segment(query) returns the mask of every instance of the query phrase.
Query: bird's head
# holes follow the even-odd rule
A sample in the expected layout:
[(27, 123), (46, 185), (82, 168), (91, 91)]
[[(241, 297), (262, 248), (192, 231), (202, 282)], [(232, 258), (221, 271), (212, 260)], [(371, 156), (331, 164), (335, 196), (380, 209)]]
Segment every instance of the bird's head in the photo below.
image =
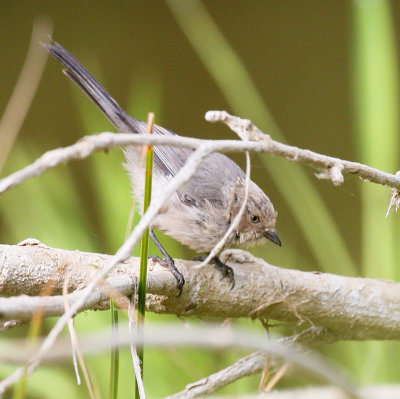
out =
[[(281, 247), (281, 241), (275, 229), (277, 214), (271, 201), (268, 197), (254, 182), (250, 181), (248, 198), (245, 210), (239, 224), (235, 230), (234, 245), (239, 245), (243, 244), (247, 245), (264, 244), (268, 240)], [(239, 184), (236, 188), (231, 206), (232, 214), (236, 215), (240, 208), (242, 201), (244, 198), (245, 188), (244, 184)]]

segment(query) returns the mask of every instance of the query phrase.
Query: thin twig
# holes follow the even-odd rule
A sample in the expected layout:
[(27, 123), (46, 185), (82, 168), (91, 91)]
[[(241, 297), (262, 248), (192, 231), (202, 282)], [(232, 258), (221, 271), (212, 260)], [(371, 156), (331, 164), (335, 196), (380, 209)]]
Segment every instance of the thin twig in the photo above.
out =
[(205, 116), (207, 121), (212, 122), (223, 122), (234, 131), (247, 131), (251, 140), (266, 144), (268, 148), (259, 150), (275, 156), (283, 157), (289, 161), (307, 164), (319, 171), (316, 177), (329, 179), (336, 185), (342, 184), (344, 180), (343, 174), (350, 174), (355, 175), (363, 179), (374, 183), (388, 186), (393, 188), (400, 189), (400, 179), (395, 175), (358, 163), (320, 154), (315, 152), (284, 144), (274, 140), (268, 135), (260, 131), (250, 120), (241, 118), (231, 115), (225, 111), (208, 111)]
[[(110, 262), (104, 269), (99, 271), (94, 279), (81, 291), (78, 299), (71, 306), (70, 310), (63, 314), (51, 330), (36, 354), (31, 357), (27, 371), (30, 375), (38, 367), (44, 355), (51, 349), (57, 337), (61, 332), (68, 321), (84, 304), (95, 288), (116, 265), (128, 259), (134, 248), (144, 231), (150, 224), (154, 218), (162, 208), (168, 198), (190, 179), (203, 159), (209, 154), (211, 150), (208, 146), (204, 145), (199, 147), (188, 159), (186, 163), (171, 181), (169, 185), (159, 197), (154, 200), (133, 231), (128, 238), (120, 248)], [(0, 383), (0, 395), (2, 395), (6, 389), (20, 379), (24, 372), (25, 367), (20, 367)]]
[[(73, 359), (72, 358), (75, 373), (78, 385), (81, 385), (81, 381), (77, 356), (77, 352), (79, 351), (79, 347), (76, 332), (74, 326), (74, 320), (72, 317), (68, 322), (68, 327), (70, 334), (72, 351), (72, 355)], [(65, 310), (69, 310), (69, 303), (67, 298), (68, 292), (68, 278), (66, 278), (64, 282), (63, 290), (64, 304)]]
[[(79, 342), (74, 325), (74, 318), (70, 318), (68, 321), (68, 327), (70, 334), (72, 350), (73, 359), (73, 363), (77, 379), (78, 386), (81, 382), (79, 372), (78, 361), (80, 365), (85, 379), (85, 380), (88, 391), (91, 399), (97, 399), (93, 388), (93, 384), (91, 379), (81, 350), (79, 346)], [(68, 299), (68, 284), (71, 274), (70, 272), (66, 277), (63, 286), (63, 294), (65, 311), (68, 312), (70, 307)]]
[(251, 168), (250, 156), (248, 151), (245, 152), (246, 158), (246, 170), (245, 191), (244, 198), (240, 208), (229, 228), (221, 239), (214, 247), (210, 252), (204, 261), (202, 261), (198, 266), (197, 264), (196, 268), (202, 267), (208, 264), (223, 248), (227, 239), (238, 225), (239, 224), (244, 212), (245, 211), (248, 199), (249, 191)]
[(132, 359), (136, 381), (138, 387), (139, 395), (140, 399), (145, 399), (145, 393), (143, 381), (141, 373), (141, 365), (140, 360), (137, 354), (135, 345), (134, 344), (135, 318), (136, 289), (136, 285), (134, 288), (134, 292), (129, 302), (128, 309), (128, 317), (129, 321), (128, 325), (129, 329), (129, 334), (131, 339), (129, 344), (131, 352)]
[[(171, 395), (166, 399), (191, 399), (213, 393), (234, 382), (240, 379), (254, 375), (264, 371), (267, 362), (270, 370), (278, 367), (283, 363), (278, 359), (272, 358), (268, 352), (262, 351), (258, 351), (238, 360), (233, 364), (217, 372), (191, 384), (187, 385), (183, 391)], [(328, 342), (333, 342), (327, 330), (311, 327), (301, 333), (291, 336), (278, 339), (274, 342), (280, 345), (290, 348), (294, 345), (300, 344), (310, 347), (316, 347)]]
[[(311, 387), (305, 387), (294, 389), (275, 390), (273, 393), (269, 394), (268, 393), (262, 394), (259, 393), (249, 394), (242, 396), (236, 396), (237, 399), (348, 399), (348, 395), (336, 387), (330, 386), (313, 386)], [(389, 384), (385, 385), (369, 386), (360, 388), (359, 393), (366, 399), (396, 399), (400, 398), (400, 384)]]
[(276, 385), (283, 377), (287, 372), (289, 368), (290, 364), (291, 363), (284, 363), (277, 371), (265, 387), (262, 387), (262, 391), (265, 392), (271, 392)]
[(245, 121), (248, 129), (251, 133), (250, 139), (255, 141), (244, 142), (231, 140), (203, 140), (178, 136), (159, 136), (124, 134), (106, 133), (85, 137), (75, 144), (71, 146), (50, 151), (46, 153), (32, 164), (0, 180), (0, 194), (30, 178), (40, 175), (51, 168), (68, 161), (87, 158), (93, 153), (107, 149), (135, 144), (164, 145), (192, 148), (208, 147), (207, 152), (233, 152), (250, 151), (263, 152), (275, 156), (279, 156), (293, 162), (304, 163), (320, 171), (319, 177), (329, 178), (336, 184), (341, 183), (343, 174), (351, 174), (371, 182), (400, 190), (400, 178), (395, 175), (362, 164), (328, 156), (280, 143), (271, 139), (271, 137), (262, 133), (250, 121), (229, 115), (224, 111), (210, 111), (206, 114), (209, 121), (230, 121), (234, 120)]
[[(341, 183), (343, 173), (355, 174), (364, 179), (372, 182), (389, 186), (400, 190), (400, 179), (395, 176), (364, 165), (318, 154), (313, 152), (285, 145), (272, 140), (269, 136), (263, 135), (251, 122), (239, 119), (223, 112), (213, 113), (211, 119), (208, 113), (208, 119), (228, 121), (245, 121), (246, 128), (251, 134), (251, 138), (261, 142), (207, 141), (177, 137), (148, 137), (144, 136), (104, 134), (94, 137), (87, 138), (68, 148), (55, 150), (47, 153), (31, 165), (16, 173), (0, 181), (0, 193), (20, 183), (30, 177), (38, 175), (60, 163), (73, 159), (83, 159), (95, 151), (107, 148), (135, 143), (179, 145), (189, 147), (199, 147), (188, 160), (187, 164), (181, 169), (162, 196), (156, 201), (151, 206), (128, 239), (117, 253), (113, 260), (80, 294), (79, 298), (71, 307), (70, 311), (66, 313), (60, 318), (36, 355), (31, 358), (28, 369), (31, 373), (38, 365), (44, 355), (48, 352), (57, 336), (65, 325), (70, 317), (83, 306), (98, 283), (116, 264), (128, 258), (128, 257), (144, 230), (164, 204), (165, 200), (183, 184), (188, 181), (203, 158), (215, 150), (223, 152), (245, 150), (260, 151), (283, 157), (291, 161), (304, 163), (321, 170), (336, 184)], [(0, 395), (11, 384), (15, 382), (22, 375), (23, 369), (19, 369), (0, 383)], [(268, 303), (266, 306), (259, 308), (259, 313), (268, 308)], [(286, 299), (282, 298), (281, 302), (285, 303)]]
[[(359, 398), (361, 397), (355, 388), (345, 375), (337, 369), (326, 359), (315, 353), (305, 353), (302, 347), (295, 344), (293, 336), (289, 347), (282, 338), (280, 342), (274, 341), (270, 343), (266, 342), (264, 334), (257, 334), (252, 330), (237, 327), (233, 328), (223, 328), (213, 325), (193, 326), (189, 334), (180, 326), (173, 323), (151, 323), (144, 336), (138, 336), (135, 332), (134, 339), (135, 344), (142, 343), (151, 346), (159, 346), (172, 345), (182, 347), (196, 346), (200, 348), (223, 349), (234, 347), (261, 351), (265, 354), (283, 359), (319, 377), (322, 381), (340, 387), (352, 397)], [(127, 328), (122, 329), (117, 341), (111, 341), (109, 328), (81, 338), (82, 346), (87, 353), (97, 353), (108, 348), (112, 345), (128, 345), (131, 341), (131, 335), (126, 332)], [(45, 354), (45, 358), (59, 359), (69, 354), (68, 343), (60, 340), (50, 353)], [(11, 353), (13, 346), (9, 342), (0, 342), (1, 353)], [(307, 331), (303, 333), (316, 337), (315, 333)]]

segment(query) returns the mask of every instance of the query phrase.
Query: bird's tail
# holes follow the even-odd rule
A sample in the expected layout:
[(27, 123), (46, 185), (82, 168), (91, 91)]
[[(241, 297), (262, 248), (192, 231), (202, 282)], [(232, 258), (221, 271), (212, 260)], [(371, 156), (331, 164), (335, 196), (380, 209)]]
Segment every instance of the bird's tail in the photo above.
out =
[(86, 94), (103, 112), (115, 127), (121, 132), (126, 133), (130, 132), (135, 133), (144, 133), (146, 130), (146, 124), (129, 116), (119, 105), (113, 98), (81, 63), (61, 45), (54, 41), (51, 43), (46, 43), (42, 46), (47, 49), (56, 59), (62, 63), (65, 68), (63, 72), (83, 90)]

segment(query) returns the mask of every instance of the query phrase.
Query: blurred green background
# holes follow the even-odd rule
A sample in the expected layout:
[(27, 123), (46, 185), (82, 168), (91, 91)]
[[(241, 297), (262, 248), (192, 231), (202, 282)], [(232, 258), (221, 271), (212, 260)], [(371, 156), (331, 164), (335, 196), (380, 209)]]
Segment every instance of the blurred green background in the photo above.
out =
[[(240, 1), (99, 2), (89, 0), (84, 2), (24, 1), (0, 1), (0, 53), (1, 77), (0, 110), (5, 108), (23, 64), (29, 44), (33, 22), (37, 16), (48, 16), (53, 22), (53, 37), (83, 62), (125, 109), (142, 121), (150, 110), (156, 113), (156, 122), (182, 135), (206, 138), (234, 138), (226, 127), (205, 122), (203, 113), (212, 109), (223, 109), (251, 120), (265, 132), (290, 144), (340, 158), (358, 161), (393, 173), (399, 169), (399, 67), (400, 3), (380, 0), (336, 1)], [(279, 213), (277, 228), (283, 243), (282, 249), (272, 245), (250, 250), (273, 264), (285, 267), (399, 280), (399, 215), (384, 219), (391, 193), (388, 189), (348, 177), (340, 188), (314, 177), (313, 170), (275, 158), (253, 155), (252, 178), (268, 193)], [(28, 237), (34, 237), (53, 247), (113, 253), (124, 240), (131, 200), (129, 182), (121, 163), (123, 158), (119, 150), (98, 154), (88, 160), (59, 167), (0, 196), (0, 242), (14, 244)], [(71, 144), (86, 134), (114, 130), (101, 113), (61, 72), (60, 64), (50, 59), (25, 122), (2, 172), (2, 177), (28, 164), (47, 150)], [(163, 351), (146, 350), (145, 383), (149, 397), (161, 397), (184, 388), (186, 384), (227, 366), (241, 355), (237, 352), (214, 352), (168, 348)], [(357, 383), (400, 382), (399, 343), (339, 343), (321, 349), (326, 354), (347, 369)], [(85, 388), (76, 385), (72, 364), (59, 367), (43, 368), (30, 380), (29, 397), (88, 397)], [(106, 398), (109, 368), (108, 353), (88, 360), (93, 377)], [(77, 318), (77, 330), (87, 331), (110, 322), (108, 312), (89, 312)], [(133, 397), (130, 354), (122, 353), (120, 397)], [(258, 388), (258, 376), (236, 383), (224, 392), (248, 392)], [(194, 254), (168, 238), (162, 238), (172, 256), (191, 258)], [(278, 386), (292, 386), (305, 380), (288, 375)], [(23, 336), (27, 327), (21, 327), (3, 336)], [(149, 315), (150, 320), (171, 320), (175, 317)], [(237, 154), (232, 157), (243, 165), (245, 156)], [(0, 366), (0, 375), (6, 375), (11, 368)]]

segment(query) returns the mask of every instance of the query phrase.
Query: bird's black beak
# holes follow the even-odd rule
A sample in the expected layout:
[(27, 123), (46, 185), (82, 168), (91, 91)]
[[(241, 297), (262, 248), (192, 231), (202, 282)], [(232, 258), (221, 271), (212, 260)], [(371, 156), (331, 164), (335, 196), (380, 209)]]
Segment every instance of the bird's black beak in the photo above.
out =
[(281, 241), (277, 233), (274, 229), (269, 229), (264, 232), (264, 236), (269, 240), (277, 245), (281, 247), (282, 246)]

